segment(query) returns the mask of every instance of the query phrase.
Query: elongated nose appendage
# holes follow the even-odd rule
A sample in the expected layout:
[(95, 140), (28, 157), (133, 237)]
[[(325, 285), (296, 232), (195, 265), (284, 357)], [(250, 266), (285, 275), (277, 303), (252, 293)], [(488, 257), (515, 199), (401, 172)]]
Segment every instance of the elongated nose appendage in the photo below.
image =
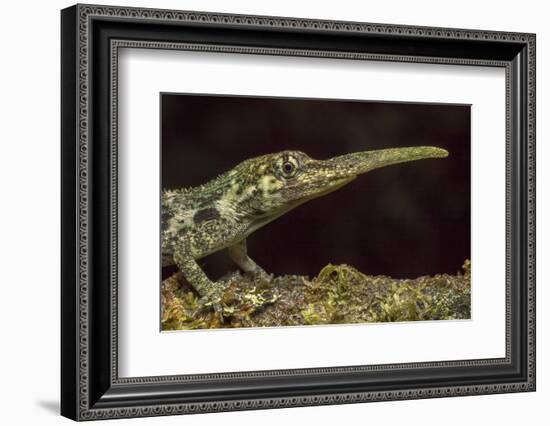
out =
[(448, 151), (442, 148), (427, 146), (416, 147), (394, 148), (353, 153), (335, 157), (325, 161), (325, 167), (329, 169), (332, 168), (339, 177), (350, 177), (360, 175), (375, 169), (392, 165), (419, 160), (433, 158), (443, 158), (448, 156)]

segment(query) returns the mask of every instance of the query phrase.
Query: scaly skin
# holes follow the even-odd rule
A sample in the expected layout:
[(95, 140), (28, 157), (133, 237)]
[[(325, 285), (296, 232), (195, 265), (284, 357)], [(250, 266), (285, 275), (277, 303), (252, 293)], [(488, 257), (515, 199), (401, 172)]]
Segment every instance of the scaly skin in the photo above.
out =
[(201, 269), (196, 260), (223, 249), (227, 248), (232, 259), (244, 272), (262, 275), (267, 275), (246, 253), (246, 238), (256, 230), (307, 201), (325, 195), (342, 187), (360, 175), (377, 168), (400, 163), (429, 158), (447, 157), (448, 151), (435, 147), (410, 147), (352, 153), (325, 160), (316, 160), (299, 151), (285, 151), (261, 156), (244, 161), (231, 170), (199, 187), (164, 191), (162, 195), (162, 266), (177, 265), (187, 280), (202, 297), (202, 302), (220, 309), (219, 301), (225, 286), (219, 282), (212, 282)]

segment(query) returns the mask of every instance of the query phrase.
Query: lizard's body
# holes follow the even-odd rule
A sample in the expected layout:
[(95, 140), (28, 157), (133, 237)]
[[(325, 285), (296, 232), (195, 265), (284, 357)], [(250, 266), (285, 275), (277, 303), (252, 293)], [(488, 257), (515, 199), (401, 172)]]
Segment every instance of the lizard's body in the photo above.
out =
[(298, 151), (285, 151), (253, 158), (242, 162), (233, 169), (198, 187), (163, 191), (162, 196), (162, 266), (176, 264), (188, 281), (203, 298), (216, 304), (223, 290), (223, 284), (212, 282), (197, 264), (196, 260), (228, 247), (230, 257), (247, 273), (266, 274), (246, 253), (246, 238), (256, 230), (303, 203), (338, 189), (365, 172), (384, 166), (418, 159), (447, 156), (446, 150), (430, 147), (411, 148), (401, 148), (349, 154), (327, 160), (315, 160)]

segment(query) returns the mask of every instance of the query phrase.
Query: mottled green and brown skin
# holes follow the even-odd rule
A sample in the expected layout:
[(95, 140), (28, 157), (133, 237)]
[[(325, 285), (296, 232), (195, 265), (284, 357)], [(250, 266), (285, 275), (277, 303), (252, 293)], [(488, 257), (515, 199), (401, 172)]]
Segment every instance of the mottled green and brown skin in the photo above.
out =
[(267, 275), (248, 255), (246, 249), (246, 238), (253, 232), (303, 203), (337, 190), (368, 171), (394, 164), (430, 158), (446, 157), (448, 153), (443, 149), (435, 147), (409, 147), (352, 153), (325, 160), (316, 160), (299, 151), (285, 151), (261, 156), (243, 161), (231, 170), (199, 187), (164, 191), (162, 195), (162, 266), (177, 265), (188, 281), (207, 303), (219, 308), (219, 300), (224, 288), (222, 283), (212, 282), (201, 269), (196, 260), (215, 252), (227, 248), (232, 259), (244, 272), (263, 275)]

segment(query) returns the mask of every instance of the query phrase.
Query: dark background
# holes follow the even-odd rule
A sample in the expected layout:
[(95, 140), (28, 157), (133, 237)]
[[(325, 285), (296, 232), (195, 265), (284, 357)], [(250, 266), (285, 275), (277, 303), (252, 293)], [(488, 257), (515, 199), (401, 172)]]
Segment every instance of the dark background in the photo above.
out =
[[(351, 152), (403, 146), (432, 145), (447, 149), (451, 155), (445, 159), (432, 159), (392, 166), (367, 173), (336, 192), (308, 202), (255, 232), (248, 239), (249, 255), (269, 273), (315, 275), (328, 263), (347, 263), (368, 274), (408, 278), (437, 273), (456, 273), (470, 253), (470, 106), (463, 105), (402, 103), (172, 94), (161, 94), (162, 188), (167, 189), (199, 185), (230, 169), (247, 158), (288, 149), (302, 150), (314, 158), (323, 159)], [(236, 268), (224, 250), (198, 261), (212, 279)]]

